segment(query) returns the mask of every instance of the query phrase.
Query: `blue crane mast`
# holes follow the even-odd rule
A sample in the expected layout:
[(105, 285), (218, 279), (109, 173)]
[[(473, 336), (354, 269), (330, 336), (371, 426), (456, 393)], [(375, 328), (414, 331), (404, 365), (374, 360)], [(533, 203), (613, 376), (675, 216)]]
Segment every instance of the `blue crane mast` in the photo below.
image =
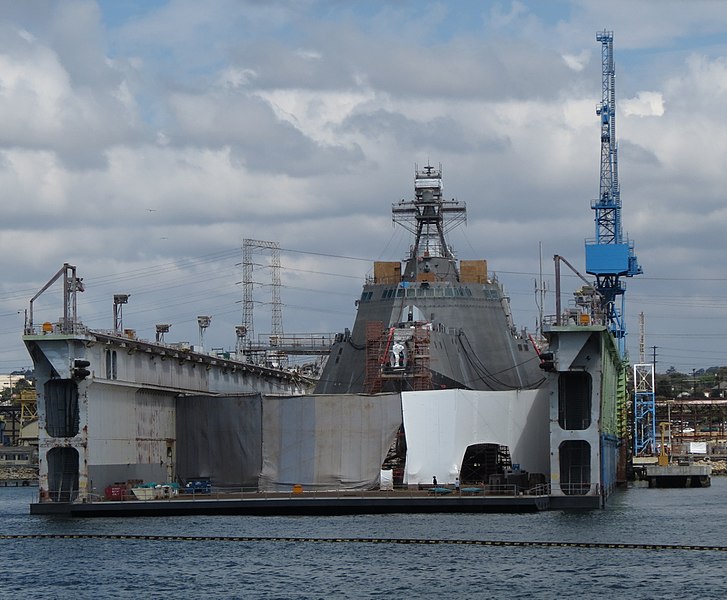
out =
[(613, 32), (604, 30), (596, 33), (596, 40), (602, 44), (602, 99), (596, 110), (601, 122), (601, 152), (599, 197), (591, 203), (595, 213), (596, 239), (586, 241), (586, 271), (597, 278), (595, 286), (601, 298), (600, 306), (604, 320), (614, 334), (621, 355), (625, 357), (624, 288), (621, 277), (631, 277), (642, 272), (635, 255), (633, 243), (623, 237), (621, 219), (621, 205), (618, 166), (616, 134), (615, 72), (613, 56)]
[[(601, 42), (602, 82), (602, 99), (595, 112), (600, 118), (601, 142), (600, 178), (599, 197), (591, 203), (595, 213), (596, 239), (586, 241), (586, 271), (596, 277), (595, 287), (600, 297), (601, 316), (616, 338), (618, 348), (622, 357), (626, 356), (625, 344), (624, 299), (625, 290), (621, 277), (630, 277), (643, 273), (635, 255), (633, 243), (624, 238), (622, 231), (620, 189), (618, 177), (618, 161), (616, 133), (615, 70), (613, 56), (613, 32), (604, 30), (596, 33), (596, 41)], [(655, 402), (653, 380), (653, 365), (634, 365), (635, 385), (634, 404), (633, 453), (637, 456), (653, 453), (655, 448)]]

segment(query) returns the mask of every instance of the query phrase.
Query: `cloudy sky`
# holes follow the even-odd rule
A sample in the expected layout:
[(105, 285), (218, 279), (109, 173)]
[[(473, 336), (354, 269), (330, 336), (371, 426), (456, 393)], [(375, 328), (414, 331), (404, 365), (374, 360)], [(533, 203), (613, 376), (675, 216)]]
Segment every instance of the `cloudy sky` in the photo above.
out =
[[(534, 330), (538, 312), (534, 290), (542, 256), (547, 287), (545, 313), (554, 313), (553, 254), (560, 254), (584, 273), (584, 240), (596, 235), (591, 201), (598, 195), (600, 143), (596, 107), (601, 95), (600, 45), (595, 38), (597, 30), (614, 30), (623, 231), (633, 240), (644, 274), (627, 281), (628, 344), (632, 361), (638, 362), (639, 314), (644, 312), (647, 353), (657, 346), (658, 371), (727, 365), (727, 172), (727, 3), (714, 1), (564, 0), (438, 1), (242, 0), (33, 0), (0, 3), (0, 257), (0, 373), (32, 365), (20, 339), (27, 302), (65, 262), (75, 265), (87, 288), (79, 297), (79, 313), (86, 326), (113, 329), (112, 297), (116, 293), (130, 293), (123, 325), (152, 340), (157, 322), (173, 325), (165, 340), (198, 342), (197, 315), (211, 315), (205, 346), (233, 348), (242, 313), (242, 239), (277, 241), (281, 246), (283, 325), (286, 333), (341, 331), (353, 323), (356, 299), (373, 260), (401, 260), (411, 242), (405, 230), (391, 226), (391, 203), (412, 196), (414, 165), (443, 164), (446, 195), (467, 203), (468, 222), (450, 235), (459, 258), (486, 258), (511, 297), (517, 324)], [(255, 272), (255, 333), (270, 332), (270, 270), (260, 265)], [(57, 284), (37, 300), (36, 322), (57, 320), (63, 308)], [(570, 293), (580, 281), (570, 276), (562, 284)]]

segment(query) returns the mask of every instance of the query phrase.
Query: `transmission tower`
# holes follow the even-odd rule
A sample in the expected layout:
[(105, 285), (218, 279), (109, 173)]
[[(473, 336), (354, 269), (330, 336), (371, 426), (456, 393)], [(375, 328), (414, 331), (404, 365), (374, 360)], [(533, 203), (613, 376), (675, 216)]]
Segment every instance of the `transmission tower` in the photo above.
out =
[(586, 241), (586, 269), (588, 273), (596, 276), (596, 288), (600, 294), (605, 318), (616, 339), (620, 354), (625, 357), (624, 288), (620, 277), (631, 277), (642, 272), (635, 255), (633, 243), (624, 239), (622, 233), (620, 188), (618, 178), (618, 166), (616, 134), (615, 70), (613, 56), (613, 32), (604, 30), (596, 34), (596, 40), (602, 44), (602, 99), (595, 112), (600, 117), (601, 129), (601, 150), (599, 197), (591, 203), (595, 213), (596, 239)]
[(271, 336), (277, 340), (283, 336), (282, 317), (282, 307), (280, 293), (281, 286), (280, 273), (280, 248), (278, 242), (244, 239), (243, 244), (243, 304), (242, 329), (238, 330), (242, 338), (246, 338), (248, 346), (254, 343), (254, 297), (253, 293), (254, 285), (253, 273), (255, 265), (254, 256), (259, 254), (270, 253), (270, 259), (271, 315)]

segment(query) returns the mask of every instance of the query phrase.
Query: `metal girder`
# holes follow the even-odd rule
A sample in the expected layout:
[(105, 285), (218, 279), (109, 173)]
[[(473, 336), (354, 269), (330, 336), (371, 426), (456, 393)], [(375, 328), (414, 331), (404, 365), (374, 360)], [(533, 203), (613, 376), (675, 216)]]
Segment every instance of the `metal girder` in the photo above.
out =
[(634, 378), (634, 421), (633, 448), (634, 456), (651, 456), (656, 454), (655, 442), (656, 438), (656, 419), (655, 400), (654, 367), (652, 363), (635, 364), (633, 368)]

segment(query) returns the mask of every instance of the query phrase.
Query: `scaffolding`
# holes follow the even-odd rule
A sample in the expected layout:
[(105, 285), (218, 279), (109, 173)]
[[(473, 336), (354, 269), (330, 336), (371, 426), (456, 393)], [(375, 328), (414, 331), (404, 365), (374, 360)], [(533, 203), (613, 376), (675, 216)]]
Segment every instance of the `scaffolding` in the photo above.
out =
[(412, 386), (414, 391), (428, 390), (432, 389), (432, 376), (430, 368), (430, 330), (418, 326), (414, 331), (413, 377)]
[(655, 398), (654, 375), (654, 365), (650, 363), (634, 364), (634, 423), (633, 448), (634, 456), (638, 457), (656, 455), (656, 435)]
[(391, 380), (399, 383), (396, 387), (399, 391), (418, 391), (432, 389), (432, 376), (430, 368), (430, 330), (420, 326), (415, 327), (408, 350), (408, 359), (406, 365), (397, 367), (387, 362), (390, 346), (395, 334), (395, 329), (385, 329), (381, 321), (371, 321), (366, 323), (366, 362), (364, 382), (364, 393), (378, 393), (384, 390), (384, 380)]
[(37, 394), (35, 389), (25, 389), (20, 391), (20, 404), (21, 408), (20, 417), (20, 425), (21, 429), (30, 423), (38, 419), (37, 404)]

